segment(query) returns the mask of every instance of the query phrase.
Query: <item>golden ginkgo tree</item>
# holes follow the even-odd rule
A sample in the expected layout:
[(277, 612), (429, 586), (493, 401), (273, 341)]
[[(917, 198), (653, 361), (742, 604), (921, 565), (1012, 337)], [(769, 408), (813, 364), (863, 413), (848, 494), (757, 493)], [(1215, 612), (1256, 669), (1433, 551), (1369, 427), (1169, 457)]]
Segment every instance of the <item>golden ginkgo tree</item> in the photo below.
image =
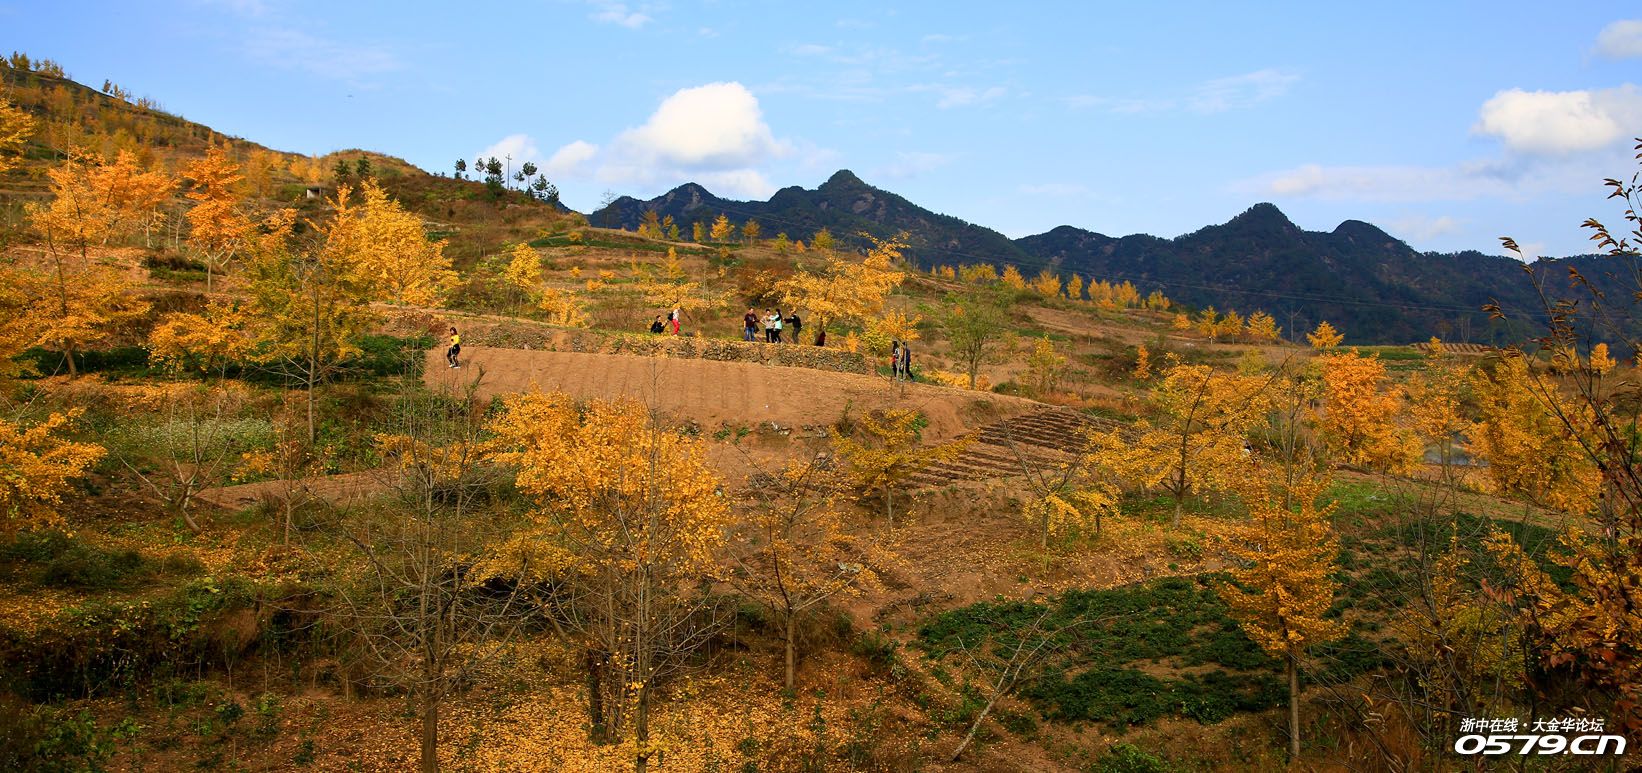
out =
[(1408, 412), (1401, 388), (1389, 382), (1384, 362), (1376, 356), (1364, 356), (1355, 350), (1345, 351), (1332, 350), (1319, 358), (1324, 399), (1314, 421), (1337, 462), (1397, 473), (1409, 472), (1419, 462), (1423, 448), (1417, 433), (1403, 424)]
[(834, 452), (843, 463), (847, 475), (864, 495), (876, 497), (882, 502), (888, 525), (894, 526), (895, 495), (914, 474), (933, 464), (952, 460), (963, 452), (967, 440), (933, 446), (920, 446), (920, 434), (923, 418), (918, 412), (907, 409), (890, 409), (861, 416), (852, 421), (852, 432), (846, 434), (833, 427), (829, 431)]
[(1503, 358), (1490, 370), (1478, 369), (1471, 381), (1480, 417), (1470, 432), (1472, 453), (1487, 464), (1487, 473), (1497, 492), (1531, 503), (1566, 512), (1585, 513), (1595, 505), (1603, 477), (1579, 434), (1592, 425), (1593, 412), (1533, 375), (1527, 357), (1515, 353)]
[(29, 423), (0, 418), (0, 534), (13, 534), (19, 530), (61, 527), (65, 522), (59, 509), (74, 480), (84, 475), (105, 454), (102, 446), (71, 440), (64, 436), (68, 426), (79, 414), (79, 409), (63, 413), (52, 413), (44, 421)]
[(243, 178), (239, 166), (230, 156), (225, 146), (217, 145), (209, 149), (206, 155), (190, 163), (184, 170), (184, 176), (193, 183), (185, 195), (195, 203), (186, 213), (189, 229), (189, 244), (206, 266), (207, 292), (213, 291), (215, 275), (227, 272), (230, 265), (245, 252), (253, 237), (253, 224), (244, 199), (236, 190)]
[(830, 599), (876, 585), (876, 576), (867, 561), (877, 551), (846, 529), (837, 500), (837, 488), (825, 469), (824, 459), (818, 455), (792, 461), (775, 473), (755, 472), (743, 497), (746, 515), (737, 520), (730, 539), (733, 568), (729, 580), (738, 591), (770, 612), (784, 639), (783, 685), (788, 691), (795, 688), (799, 654), (798, 628), (802, 619)]
[(36, 124), (35, 119), (27, 112), (0, 96), (0, 173), (6, 172), (17, 165), (17, 159), (21, 156), (29, 138), (33, 135)]
[(115, 235), (133, 212), (132, 204), (121, 196), (122, 176), (110, 173), (96, 158), (76, 155), (48, 171), (51, 198), (48, 202), (26, 206), (29, 220), (46, 245), (44, 260), (24, 269), (33, 272), (38, 291), (27, 306), (23, 317), (13, 322), (33, 332), (33, 344), (62, 352), (70, 377), (77, 375), (76, 355), (92, 345), (102, 342), (118, 327), (146, 313), (150, 304), (136, 292), (126, 272), (116, 263), (91, 251)]
[(721, 480), (706, 462), (704, 441), (661, 426), (642, 404), (629, 400), (595, 401), (580, 407), (564, 394), (512, 395), (489, 428), (494, 435), (494, 459), (514, 470), (516, 487), (534, 502), (528, 517), (533, 526), (492, 558), (490, 571), (526, 581), (551, 582), (562, 589), (547, 600), (545, 612), (581, 646), (586, 677), (590, 733), (597, 742), (621, 740), (630, 724), (635, 768), (642, 772), (666, 741), (651, 732), (650, 706), (659, 683), (686, 666), (689, 654), (715, 630), (702, 584), (722, 555), (731, 513)]
[(294, 213), (287, 209), (266, 221), (250, 262), (251, 311), (255, 320), (256, 356), (266, 367), (305, 388), (307, 441), (312, 444), (317, 434), (317, 389), (359, 352), (359, 339), (375, 319), (368, 302), (371, 295), (370, 275), (362, 268), (361, 239), (357, 231), (363, 213), (349, 201), (350, 191), (344, 184), (337, 193), (334, 217), (322, 226), (319, 243), (300, 242), (293, 237)]
[(1131, 488), (1160, 488), (1171, 496), (1174, 506), (1170, 527), (1178, 527), (1188, 496), (1226, 489), (1247, 462), (1247, 441), (1250, 432), (1269, 406), (1268, 378), (1221, 372), (1207, 366), (1172, 362), (1163, 368), (1148, 393), (1148, 415), (1133, 427), (1093, 434), (1091, 450), (1100, 463)]
[(173, 371), (194, 371), (224, 375), (230, 365), (247, 360), (254, 346), (253, 333), (254, 322), (246, 304), (234, 299), (212, 299), (201, 312), (173, 312), (166, 314), (150, 332), (147, 343), (150, 362)]
[[(420, 217), (406, 210), (373, 180), (367, 179), (360, 184), (360, 202), (349, 206), (345, 220), (339, 210), (337, 224), (329, 238), (351, 254), (363, 277), (370, 284), (373, 299), (401, 305), (432, 306), (440, 301), (456, 276), (443, 252), (445, 242), (429, 239)], [(345, 200), (345, 191), (339, 191), (338, 200)]]
[(904, 280), (905, 273), (898, 265), (905, 244), (899, 240), (881, 240), (863, 233), (872, 245), (863, 259), (829, 250), (823, 250), (823, 265), (798, 271), (777, 285), (776, 290), (786, 307), (806, 310), (818, 336), (824, 336), (829, 325), (864, 320), (879, 313), (887, 296)]
[(1343, 637), (1347, 628), (1338, 620), (1327, 615), (1339, 587), (1333, 577), (1339, 547), (1328, 520), (1335, 505), (1320, 502), (1329, 480), (1321, 474), (1306, 475), (1289, 485), (1255, 467), (1233, 484), (1248, 512), (1247, 520), (1227, 526), (1221, 539), (1236, 566), (1231, 571), (1232, 582), (1221, 585), (1220, 594), (1242, 629), (1264, 652), (1284, 662), (1289, 690), (1289, 733), (1291, 761), (1300, 758), (1299, 667), (1307, 649)]

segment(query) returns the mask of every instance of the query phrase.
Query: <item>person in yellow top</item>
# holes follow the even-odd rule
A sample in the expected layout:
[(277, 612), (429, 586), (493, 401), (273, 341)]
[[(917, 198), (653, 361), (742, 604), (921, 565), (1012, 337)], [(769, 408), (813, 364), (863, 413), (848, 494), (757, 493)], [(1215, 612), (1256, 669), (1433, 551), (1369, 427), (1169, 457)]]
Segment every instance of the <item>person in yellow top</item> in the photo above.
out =
[(461, 345), (461, 338), (456, 327), (450, 327), (450, 345), (447, 350), (446, 355), (447, 360), (451, 368), (460, 368), (460, 362), (459, 357)]

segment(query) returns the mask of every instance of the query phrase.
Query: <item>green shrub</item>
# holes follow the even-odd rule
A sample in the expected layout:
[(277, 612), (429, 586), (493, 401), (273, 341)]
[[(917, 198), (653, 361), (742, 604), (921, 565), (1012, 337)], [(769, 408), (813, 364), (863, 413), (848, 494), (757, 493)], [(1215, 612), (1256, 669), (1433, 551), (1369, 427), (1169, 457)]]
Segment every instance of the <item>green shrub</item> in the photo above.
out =
[(1171, 773), (1176, 769), (1164, 760), (1131, 744), (1121, 743), (1113, 746), (1091, 768), (1092, 773)]

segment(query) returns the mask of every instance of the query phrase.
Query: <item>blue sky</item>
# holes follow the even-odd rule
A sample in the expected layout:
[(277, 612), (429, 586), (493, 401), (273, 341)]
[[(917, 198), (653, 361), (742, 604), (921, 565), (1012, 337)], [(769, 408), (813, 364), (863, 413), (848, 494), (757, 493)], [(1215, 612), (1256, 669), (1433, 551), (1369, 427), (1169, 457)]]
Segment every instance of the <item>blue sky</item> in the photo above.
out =
[(1550, 256), (1585, 251), (1584, 217), (1619, 218), (1599, 181), (1635, 171), (1630, 138), (1642, 134), (1642, 12), (1634, 3), (1401, 3), (1139, 4), (1135, 3), (617, 2), (598, 0), (445, 3), (240, 0), (122, 3), (0, 0), (0, 47), (57, 59), (77, 80), (99, 86), (106, 77), (193, 120), (283, 150), (315, 154), (357, 146), (399, 156), (433, 171), (490, 151), (542, 163), (571, 206), (587, 212), (606, 191), (648, 197), (691, 179), (726, 197), (761, 197), (786, 184), (813, 187), (841, 167), (924, 206), (1020, 236), (1066, 223), (1107, 233), (1172, 236), (1230, 218), (1256, 201), (1273, 201), (1304, 228), (1328, 230), (1347, 218), (1369, 220), (1421, 249), (1496, 251), (1500, 234)]

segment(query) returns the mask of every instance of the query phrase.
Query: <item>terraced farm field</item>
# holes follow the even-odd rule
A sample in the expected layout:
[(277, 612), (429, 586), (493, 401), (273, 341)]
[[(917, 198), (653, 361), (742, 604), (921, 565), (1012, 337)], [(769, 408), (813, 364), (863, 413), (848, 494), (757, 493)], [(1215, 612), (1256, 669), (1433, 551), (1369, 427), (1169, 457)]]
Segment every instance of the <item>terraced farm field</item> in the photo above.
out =
[(930, 465), (909, 479), (908, 486), (917, 489), (934, 488), (952, 484), (1013, 476), (1023, 474), (1023, 465), (1038, 466), (1064, 461), (1082, 446), (1085, 433), (1093, 429), (1106, 429), (1116, 425), (1112, 422), (1091, 417), (1069, 409), (1045, 407), (1041, 409), (993, 422), (966, 436), (971, 442), (955, 460)]

